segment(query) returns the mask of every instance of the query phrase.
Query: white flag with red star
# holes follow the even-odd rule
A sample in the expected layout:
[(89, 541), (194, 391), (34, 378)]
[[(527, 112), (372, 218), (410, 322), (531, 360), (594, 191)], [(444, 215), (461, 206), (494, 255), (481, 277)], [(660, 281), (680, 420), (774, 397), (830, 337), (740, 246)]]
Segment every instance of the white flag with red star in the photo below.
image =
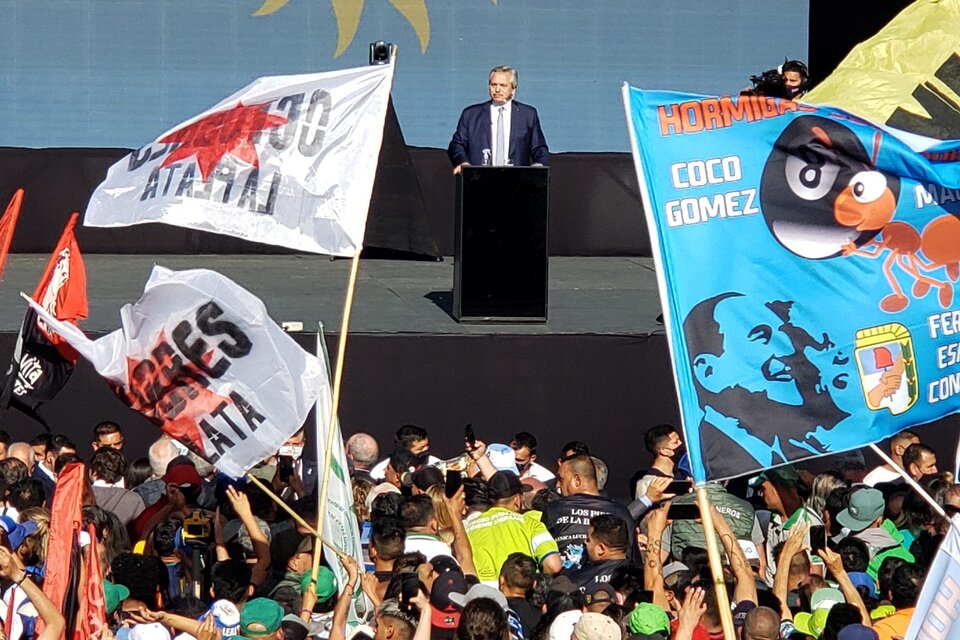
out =
[(182, 124), (116, 163), (91, 197), (84, 219), (84, 226), (113, 227), (156, 222), (222, 234), (303, 251), (350, 257), (361, 249), (378, 160), (394, 67), (388, 64), (314, 74), (260, 78), (207, 111)]

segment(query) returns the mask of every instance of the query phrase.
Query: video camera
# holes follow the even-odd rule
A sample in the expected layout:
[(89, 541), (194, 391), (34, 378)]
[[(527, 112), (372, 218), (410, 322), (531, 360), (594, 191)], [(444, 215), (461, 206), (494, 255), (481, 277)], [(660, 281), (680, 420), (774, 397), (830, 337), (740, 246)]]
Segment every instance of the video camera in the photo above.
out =
[[(757, 75), (750, 76), (750, 80), (753, 86), (749, 93), (760, 96), (780, 98), (793, 99), (806, 92), (809, 87), (809, 73), (805, 64), (797, 60), (789, 60), (785, 58), (784, 63), (778, 67), (766, 70)], [(802, 79), (802, 83), (799, 88), (792, 90), (786, 86), (784, 78), (784, 71), (796, 71), (800, 73)]]
[(182, 522), (182, 534), (184, 542), (192, 546), (208, 545), (214, 542), (212, 517), (200, 510), (195, 510)]

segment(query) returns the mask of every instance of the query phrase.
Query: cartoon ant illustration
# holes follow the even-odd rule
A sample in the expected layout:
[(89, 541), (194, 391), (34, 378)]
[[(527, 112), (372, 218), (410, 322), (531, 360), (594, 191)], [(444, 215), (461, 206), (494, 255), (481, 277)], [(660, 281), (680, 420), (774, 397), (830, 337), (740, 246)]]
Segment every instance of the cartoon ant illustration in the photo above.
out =
[[(875, 135), (873, 158), (869, 157), (862, 143), (851, 130), (834, 120), (818, 116), (802, 116), (794, 120), (780, 135), (763, 170), (760, 198), (764, 217), (772, 235), (789, 251), (807, 259), (825, 259), (841, 256), (860, 255), (877, 259), (885, 255), (882, 270), (893, 292), (881, 299), (880, 308), (890, 314), (905, 309), (910, 300), (895, 277), (894, 266), (913, 279), (912, 298), (921, 299), (933, 288), (937, 289), (939, 303), (946, 309), (953, 301), (953, 284), (960, 275), (960, 218), (948, 214), (934, 219), (920, 233), (910, 224), (893, 220), (900, 188), (899, 178), (876, 170), (875, 165), (881, 134)], [(944, 267), (949, 282), (925, 275)]]

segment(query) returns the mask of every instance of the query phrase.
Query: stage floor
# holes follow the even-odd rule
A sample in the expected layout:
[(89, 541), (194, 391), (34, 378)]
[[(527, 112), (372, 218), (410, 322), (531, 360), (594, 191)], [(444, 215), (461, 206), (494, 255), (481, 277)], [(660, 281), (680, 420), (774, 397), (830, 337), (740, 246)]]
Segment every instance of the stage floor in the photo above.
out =
[[(664, 332), (656, 318), (661, 314), (653, 259), (635, 257), (553, 257), (549, 264), (549, 318), (546, 324), (458, 324), (452, 317), (453, 258), (438, 262), (372, 259), (361, 261), (350, 332), (362, 334), (545, 334), (650, 335)], [(119, 327), (119, 307), (138, 299), (154, 263), (173, 269), (210, 268), (230, 277), (262, 299), (276, 321), (302, 321), (305, 331), (312, 331), (319, 319), (328, 333), (338, 333), (351, 260), (313, 256), (197, 255), (84, 255), (88, 282), (89, 318), (80, 325), (87, 332), (106, 332)], [(49, 255), (18, 254), (9, 256), (0, 288), (0, 332), (18, 332), (27, 304), (19, 298), (19, 291), (33, 293)]]

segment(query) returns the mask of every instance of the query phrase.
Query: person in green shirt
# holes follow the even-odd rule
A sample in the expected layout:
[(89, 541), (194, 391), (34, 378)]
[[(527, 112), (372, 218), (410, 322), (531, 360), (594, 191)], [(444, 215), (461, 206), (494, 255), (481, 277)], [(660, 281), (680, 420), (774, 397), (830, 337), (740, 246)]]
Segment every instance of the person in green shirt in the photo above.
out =
[(535, 559), (546, 574), (557, 574), (562, 567), (557, 544), (537, 514), (521, 514), (521, 495), (525, 489), (517, 475), (509, 471), (498, 471), (488, 479), (488, 498), (493, 506), (464, 524), (473, 552), (474, 561), (480, 580), (496, 587), (501, 568), (507, 557), (516, 552), (524, 553)]

